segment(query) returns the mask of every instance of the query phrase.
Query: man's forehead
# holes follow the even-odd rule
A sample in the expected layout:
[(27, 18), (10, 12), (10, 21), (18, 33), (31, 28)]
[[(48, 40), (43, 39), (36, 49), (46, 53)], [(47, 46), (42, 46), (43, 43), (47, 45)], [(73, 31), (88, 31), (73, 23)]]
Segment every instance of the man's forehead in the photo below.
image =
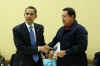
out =
[(26, 12), (31, 13), (35, 13), (35, 10), (33, 9), (26, 9)]
[(63, 17), (65, 15), (67, 15), (68, 11), (63, 11), (62, 13)]

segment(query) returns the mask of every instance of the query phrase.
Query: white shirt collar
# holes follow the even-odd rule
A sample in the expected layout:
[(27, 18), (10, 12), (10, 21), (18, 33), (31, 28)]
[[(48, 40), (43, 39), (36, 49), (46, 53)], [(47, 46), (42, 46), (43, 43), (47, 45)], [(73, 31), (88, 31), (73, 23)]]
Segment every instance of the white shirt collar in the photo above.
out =
[(26, 25), (29, 32), (30, 32), (30, 28), (29, 30), (30, 26), (34, 27), (32, 29), (34, 32), (35, 37), (35, 41), (36, 41), (36, 37), (35, 32), (34, 23), (32, 23), (32, 25), (27, 24), (27, 22), (25, 22)]
[(32, 25), (27, 24), (27, 22), (25, 22), (25, 23), (27, 27), (29, 32), (30, 32), (30, 31), (29, 27), (32, 26), (34, 30), (34, 23), (32, 23)]

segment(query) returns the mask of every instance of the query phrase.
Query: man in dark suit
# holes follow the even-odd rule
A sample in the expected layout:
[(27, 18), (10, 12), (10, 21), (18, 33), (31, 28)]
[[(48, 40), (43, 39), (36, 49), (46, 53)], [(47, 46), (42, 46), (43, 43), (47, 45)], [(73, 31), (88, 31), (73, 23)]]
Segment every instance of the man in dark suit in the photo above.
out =
[(42, 25), (34, 23), (34, 21), (37, 16), (37, 11), (35, 7), (31, 6), (30, 6), (26, 8), (25, 11), (24, 15), (25, 21), (25, 22), (21, 24), (16, 26), (16, 27), (13, 28), (13, 36), (15, 45), (17, 49), (16, 54), (14, 56), (14, 60), (13, 58), (12, 65), (10, 66), (43, 66), (43, 64), (40, 52), (42, 52), (47, 53), (50, 48), (49, 47), (45, 48), (46, 44), (45, 46), (44, 36), (43, 35), (44, 29)]
[(52, 42), (49, 43), (49, 46), (53, 48), (56, 43), (59, 42), (60, 42), (60, 50), (61, 48), (60, 52), (57, 53), (58, 58), (57, 61), (57, 66), (87, 66), (87, 59), (85, 51), (87, 50), (87, 49), (88, 33), (84, 27), (82, 25), (78, 24), (79, 23), (75, 20), (76, 16), (75, 12), (73, 8), (64, 8), (62, 13), (62, 17), (64, 26), (61, 27), (58, 31), (55, 37)]

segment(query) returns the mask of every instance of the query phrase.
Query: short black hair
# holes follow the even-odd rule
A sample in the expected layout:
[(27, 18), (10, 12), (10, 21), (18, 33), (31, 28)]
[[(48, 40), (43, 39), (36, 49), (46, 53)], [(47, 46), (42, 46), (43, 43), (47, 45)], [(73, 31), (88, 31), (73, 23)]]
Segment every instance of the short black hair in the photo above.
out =
[(32, 6), (28, 6), (25, 10), (25, 13), (27, 9), (32, 9), (36, 12), (34, 13), (37, 14), (37, 9), (36, 8)]
[(76, 14), (74, 9), (70, 7), (66, 7), (68, 8), (64, 8), (63, 11), (68, 11), (68, 15), (71, 16), (75, 15), (74, 16), (74, 18), (76, 18)]

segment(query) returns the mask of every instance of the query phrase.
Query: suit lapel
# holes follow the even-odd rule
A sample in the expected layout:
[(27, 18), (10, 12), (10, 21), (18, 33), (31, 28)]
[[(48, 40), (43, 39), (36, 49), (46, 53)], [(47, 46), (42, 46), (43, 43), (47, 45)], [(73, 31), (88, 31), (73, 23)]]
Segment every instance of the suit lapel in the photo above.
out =
[[(30, 45), (30, 41), (29, 32), (25, 23), (24, 21), (23, 26), (23, 30), (21, 31), (23, 31), (25, 35), (26, 40), (26, 42), (27, 40)], [(38, 25), (35, 23), (34, 22), (34, 26), (36, 38), (36, 44), (37, 42), (37, 41), (39, 29)]]
[(24, 21), (23, 26), (23, 31), (25, 35), (26, 40), (26, 42), (27, 40), (30, 45), (30, 41), (29, 32), (25, 23)]
[(39, 29), (38, 25), (35, 23), (34, 22), (34, 26), (36, 37), (36, 43), (37, 41)]

